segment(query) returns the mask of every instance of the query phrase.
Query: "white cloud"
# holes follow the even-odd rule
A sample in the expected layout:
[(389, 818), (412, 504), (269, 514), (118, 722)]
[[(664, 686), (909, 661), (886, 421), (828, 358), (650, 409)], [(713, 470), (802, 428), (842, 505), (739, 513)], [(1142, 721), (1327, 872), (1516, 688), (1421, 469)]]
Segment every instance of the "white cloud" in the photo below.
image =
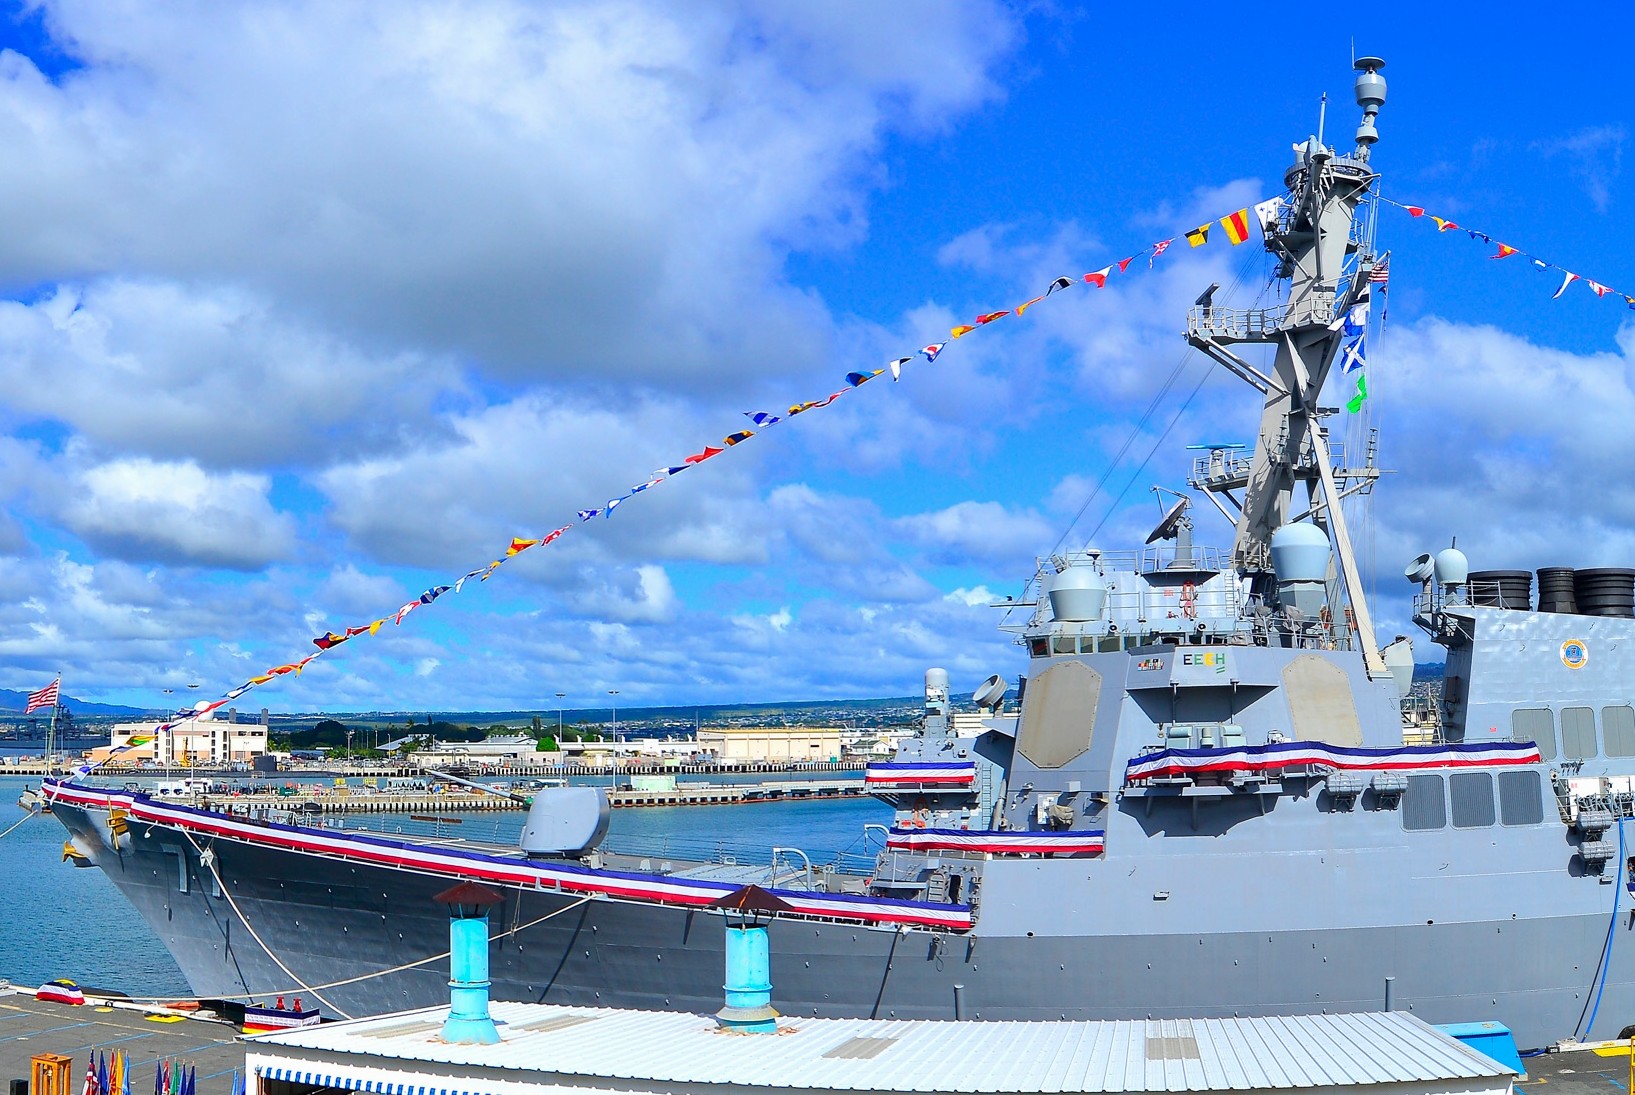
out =
[(170, 460), (193, 460), (212, 466), (323, 465), (338, 457), (398, 446), (406, 420), (425, 433), (433, 406), (461, 391), (455, 371), (446, 360), (419, 353), (367, 354), (305, 321), (281, 316), (270, 302), (238, 290), (100, 278), (83, 287), (64, 285), (35, 305), (0, 301), (0, 377), (9, 407), (25, 416), (62, 422), (100, 449)]
[(1047, 550), (1057, 530), (1034, 513), (1013, 513), (998, 502), (963, 501), (938, 511), (901, 518), (895, 523), (897, 528), (922, 547), (932, 562), (941, 564), (968, 565), (972, 563), (992, 563), (1025, 566), (1032, 557)]
[(256, 569), (291, 555), (295, 544), (295, 526), (289, 515), (277, 511), (268, 499), (271, 482), (266, 476), (239, 473), (209, 474), (192, 462), (163, 463), (130, 457), (92, 465), (77, 471), (73, 495), (62, 503), (62, 516), (67, 526), (99, 550), (117, 557), (237, 569)]
[(14, 54), (0, 73), (0, 137), (9, 149), (0, 185), (14, 227), (0, 246), (0, 273), (16, 284), (85, 277), (116, 266), (147, 270), (164, 279), (238, 284), (324, 318), (365, 343), (446, 348), (509, 376), (574, 378), (587, 368), (662, 384), (744, 378), (767, 369), (766, 345), (782, 345), (784, 368), (817, 362), (823, 306), (778, 276), (785, 248), (847, 244), (861, 232), (869, 153), (891, 128), (925, 129), (996, 95), (989, 66), (1016, 42), (1015, 20), (986, 0), (898, 5), (888, 12), (844, 3), (806, 12), (737, 4), (593, 3), (399, 3), (385, 9), (209, 3), (118, 6), (66, 0), (49, 5), (47, 22), (85, 66), (53, 85)]
[(979, 585), (971, 588), (962, 587), (957, 588), (946, 595), (945, 599), (963, 604), (969, 607), (977, 607), (989, 605), (998, 599), (985, 585)]

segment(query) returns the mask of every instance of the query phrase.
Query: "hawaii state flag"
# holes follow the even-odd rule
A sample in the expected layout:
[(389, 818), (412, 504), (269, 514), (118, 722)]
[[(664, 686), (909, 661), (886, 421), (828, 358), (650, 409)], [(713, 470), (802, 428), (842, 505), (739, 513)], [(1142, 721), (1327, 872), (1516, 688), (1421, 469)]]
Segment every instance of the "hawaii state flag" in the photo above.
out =
[(24, 714), (29, 714), (37, 709), (55, 707), (59, 700), (60, 676), (45, 688), (28, 694)]

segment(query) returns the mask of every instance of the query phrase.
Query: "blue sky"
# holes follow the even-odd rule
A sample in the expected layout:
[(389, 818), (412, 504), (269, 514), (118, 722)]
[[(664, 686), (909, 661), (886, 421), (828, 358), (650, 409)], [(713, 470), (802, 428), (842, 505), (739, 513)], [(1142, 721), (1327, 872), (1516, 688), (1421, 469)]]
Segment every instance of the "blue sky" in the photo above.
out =
[[(1350, 50), (1384, 55), (1390, 88), (1375, 159), (1387, 193), (1632, 293), (1627, 42), (1635, 14), (1614, 4), (1542, 24), (1387, 4), (1281, 27), (1264, 6), (1211, 6), (1209, 16), (978, 0), (891, 4), (101, 4), (0, 5), (0, 206), (9, 211), (0, 246), (0, 687), (37, 688), (60, 669), (71, 695), (158, 707), (166, 687), (218, 693), (311, 651), (313, 635), (388, 615), (422, 590), (489, 562), (515, 535), (538, 536), (749, 422), (741, 414), (819, 397), (970, 320), (1272, 194), (1327, 92), (1331, 141), (1354, 129)], [(1143, 537), (1159, 513), (1150, 486), (1184, 487), (1186, 442), (1249, 439), (1256, 413), (1247, 388), (1182, 353), (1183, 310), (1211, 280), (1262, 291), (1265, 254), (1217, 241), (1092, 291), (1082, 287), (953, 344), (940, 358), (786, 422), (370, 637), (361, 637), (239, 701), (280, 710), (420, 710), (598, 705), (613, 688), (630, 705), (906, 694), (929, 664), (949, 667), (958, 689), (1023, 667), (985, 600), (1019, 587), (1057, 540), (1119, 548)], [(1617, 483), (1635, 459), (1634, 312), (1577, 285), (1553, 302), (1551, 278), (1384, 208), (1378, 243), (1394, 253), (1390, 324), (1370, 350), (1384, 480), (1359, 539), (1377, 580), (1384, 633), (1408, 631), (1401, 564), (1455, 535), (1480, 567), (1631, 564), (1635, 505)], [(1143, 411), (1178, 365), (1178, 387), (1116, 463)], [(1225, 543), (1228, 530), (1201, 516), (1199, 539)]]

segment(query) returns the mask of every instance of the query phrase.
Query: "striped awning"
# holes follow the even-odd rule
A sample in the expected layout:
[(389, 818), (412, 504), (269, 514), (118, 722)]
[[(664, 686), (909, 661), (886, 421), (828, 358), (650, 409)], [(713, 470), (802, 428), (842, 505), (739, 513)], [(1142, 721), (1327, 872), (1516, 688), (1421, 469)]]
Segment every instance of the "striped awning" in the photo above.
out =
[(875, 762), (867, 765), (865, 771), (865, 785), (871, 787), (885, 787), (931, 785), (951, 785), (962, 786), (974, 784), (976, 776), (976, 763), (969, 761), (949, 761), (936, 763), (918, 762)]
[(258, 1071), (263, 1079), (316, 1087), (382, 1093), (386, 1095), (486, 1095), (482, 1090), (471, 1090), (383, 1080), (333, 1073), (317, 1072), (299, 1068), (277, 1067), (264, 1067)]

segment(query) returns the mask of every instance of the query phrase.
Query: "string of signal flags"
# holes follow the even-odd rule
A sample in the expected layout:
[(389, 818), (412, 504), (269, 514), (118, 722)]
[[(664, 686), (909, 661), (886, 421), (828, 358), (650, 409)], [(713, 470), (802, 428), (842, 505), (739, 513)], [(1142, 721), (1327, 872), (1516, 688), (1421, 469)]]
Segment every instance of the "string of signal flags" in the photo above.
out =
[(978, 314), (971, 322), (954, 326), (946, 339), (925, 345), (914, 353), (888, 361), (881, 368), (847, 373), (844, 385), (822, 398), (794, 403), (781, 412), (744, 412), (754, 428), (735, 431), (674, 463), (655, 470), (646, 480), (592, 508), (577, 510), (574, 519), (540, 535), (514, 536), (499, 557), (448, 582), (430, 587), (388, 615), (313, 638), (316, 650), (297, 660), (270, 668), (220, 695), (219, 699), (177, 711), (147, 734), (135, 735), (98, 762), (76, 768), (83, 777), (129, 751), (147, 746), (159, 736), (209, 714), (261, 686), (288, 675), (299, 676), (311, 662), (360, 636), (376, 635), (388, 623), (399, 627), (407, 616), (451, 592), (460, 593), (469, 581), (486, 582), (499, 568), (526, 551), (552, 544), (580, 525), (597, 518), (610, 518), (616, 509), (635, 496), (660, 486), (683, 472), (719, 456), (789, 418), (829, 406), (842, 397), (889, 371), (894, 381), (900, 380), (906, 367), (922, 359), (928, 365), (935, 362), (952, 343), (1006, 317), (1023, 318), (1030, 309), (1058, 293), (1078, 287), (1105, 288), (1111, 278), (1125, 276), (1139, 259), (1146, 258), (1148, 270), (1180, 239), (1193, 250), (1223, 236), (1233, 247), (1244, 244), (1257, 229), (1262, 233), (1275, 224), (1286, 203), (1282, 197), (1275, 197), (1206, 222), (1187, 232), (1157, 241), (1128, 257), (1082, 275), (1057, 277), (1041, 294), (1009, 308)]
[(1635, 309), (1635, 296), (1542, 259), (1514, 246), (1501, 242), (1484, 232), (1463, 226), (1450, 219), (1429, 214), (1424, 207), (1399, 202), (1379, 196), (1379, 201), (1404, 211), (1412, 218), (1428, 220), (1436, 224), (1438, 233), (1464, 233), (1469, 239), (1493, 246), (1497, 249), (1488, 259), (1502, 260), (1514, 257), (1522, 259), (1539, 272), (1559, 271), (1564, 278), (1551, 299), (1559, 299), (1573, 283), (1580, 281), (1599, 298), (1621, 298), (1630, 309)]

